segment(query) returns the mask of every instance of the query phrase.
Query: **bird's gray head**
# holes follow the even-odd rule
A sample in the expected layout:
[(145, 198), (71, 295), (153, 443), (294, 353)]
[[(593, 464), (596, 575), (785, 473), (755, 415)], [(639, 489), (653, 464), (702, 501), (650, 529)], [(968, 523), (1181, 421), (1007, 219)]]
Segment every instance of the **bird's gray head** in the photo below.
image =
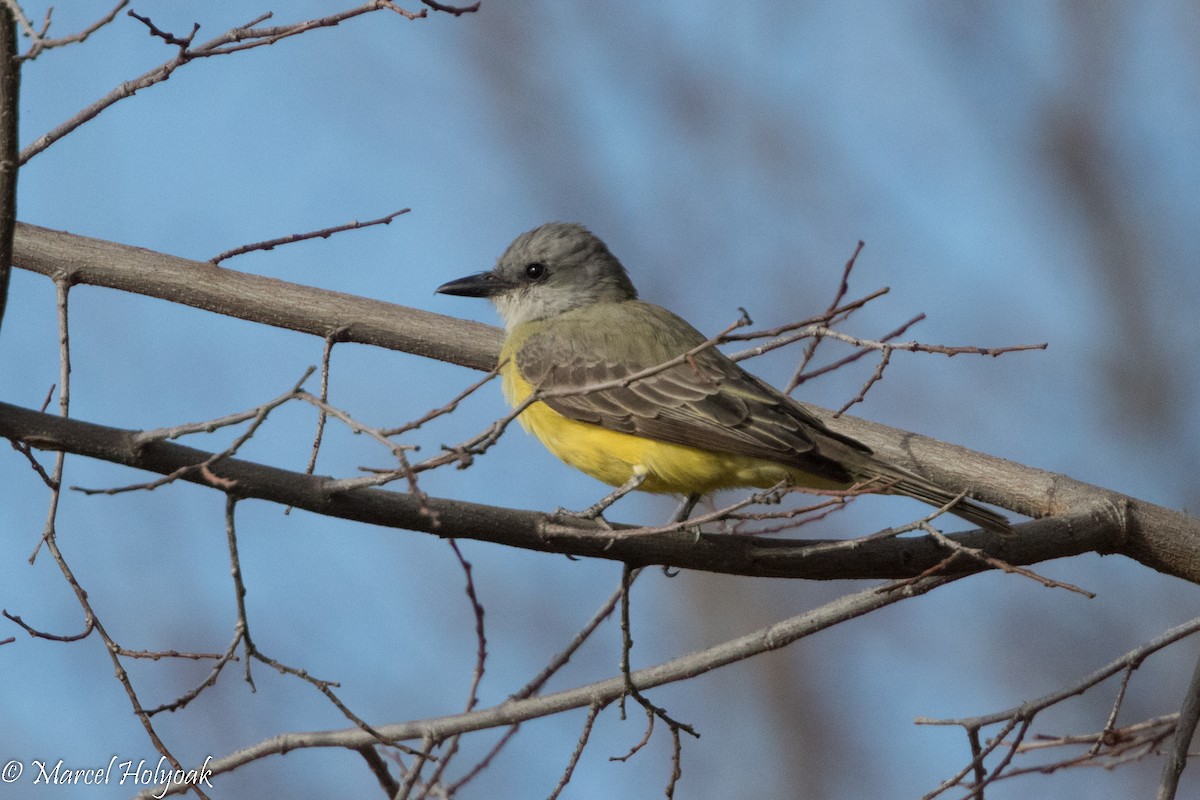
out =
[(555, 222), (545, 224), (518, 236), (501, 256), (494, 270), (451, 281), (439, 287), (437, 293), (488, 298), (492, 300), (509, 330), (524, 322), (542, 319), (591, 304), (636, 299), (637, 293), (624, 268), (603, 242), (580, 224)]

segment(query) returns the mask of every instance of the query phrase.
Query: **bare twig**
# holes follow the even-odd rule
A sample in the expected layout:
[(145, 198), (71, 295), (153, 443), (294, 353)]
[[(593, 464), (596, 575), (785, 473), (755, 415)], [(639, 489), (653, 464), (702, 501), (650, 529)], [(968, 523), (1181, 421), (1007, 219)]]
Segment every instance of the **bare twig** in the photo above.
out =
[[(849, 289), (849, 276), (865, 243), (860, 240), (852, 254), (845, 264), (839, 285), (834, 297), (826, 311), (825, 318), (832, 321), (832, 315), (839, 304), (845, 296)], [(785, 393), (790, 393), (801, 381), (801, 377), (814, 355), (817, 347), (821, 340), (821, 336), (814, 336), (806, 347), (792, 378), (788, 382)]]
[[(990, 771), (982, 783), (978, 782), (971, 788), (977, 795), (986, 784), (1017, 773), (1007, 769), (1014, 756), (1021, 751), (1023, 735), (1038, 713), (1070, 698), (1082, 694), (1115, 674), (1136, 669), (1147, 657), (1188, 636), (1200, 631), (1200, 617), (1169, 630), (1152, 640), (1129, 652), (1073, 684), (1014, 708), (977, 717), (948, 720), (917, 718), (916, 724), (957, 725), (969, 733), (974, 730), (977, 736), (984, 726), (1001, 725), (1001, 729), (969, 763), (955, 775), (944, 781), (926, 797), (932, 798), (961, 783), (962, 778), (969, 772), (976, 770), (990, 754), (1003, 747), (1007, 750), (999, 764)], [(1071, 764), (1094, 762), (1103, 751), (1090, 750), (1081, 757), (1070, 760)], [(1112, 734), (1106, 724), (1105, 729), (1082, 742), (1090, 745)], [(1012, 741), (1006, 738), (1015, 729), (1020, 734)]]
[[(272, 44), (316, 29), (333, 27), (352, 18), (384, 9), (399, 11), (398, 7), (385, 0), (372, 0), (359, 6), (315, 19), (273, 27), (257, 27), (272, 16), (269, 12), (240, 27), (233, 28), (202, 44), (193, 45), (193, 38), (200, 28), (197, 23), (190, 34), (183, 38), (158, 29), (149, 18), (140, 16), (130, 11), (129, 15), (143, 23), (151, 34), (179, 49), (175, 56), (156, 67), (129, 81), (124, 82), (71, 118), (35, 140), (21, 152), (19, 161), (22, 165), (60, 139), (123, 99), (133, 96), (136, 92), (167, 80), (175, 70), (197, 59), (226, 55)], [(411, 19), (420, 18), (423, 14), (405, 14)]]
[(409, 753), (411, 749), (383, 738), (371, 726), (350, 710), (331, 689), (339, 686), (338, 682), (316, 678), (305, 670), (291, 667), (268, 656), (256, 647), (250, 633), (250, 626), (245, 605), (246, 588), (243, 578), (238, 550), (235, 520), (237, 497), (227, 494), (225, 515), (227, 540), (237, 613), (234, 635), (225, 653), (219, 655), (209, 674), (202, 682), (174, 700), (152, 708), (138, 708), (138, 714), (146, 718), (167, 711), (176, 711), (183, 708), (215, 683), (227, 663), (237, 660), (235, 654), (239, 644), (244, 649), (244, 679), (252, 691), (256, 690), (251, 670), (251, 661), (257, 660), (282, 674), (297, 677), (315, 687), (350, 721), (360, 729), (372, 736), (376, 743), (397, 747)]
[(387, 765), (374, 746), (365, 746), (357, 749), (366, 762), (369, 768), (376, 777), (387, 798), (395, 797), (401, 786), (392, 776)]
[[(87, 592), (80, 584), (57, 543), (56, 523), (66, 452), (60, 451), (56, 457), (46, 521), (42, 537), (30, 558), (32, 563), (43, 543), (74, 594), (86, 619), (84, 636), (94, 631), (103, 641), (114, 668), (115, 674), (154, 748), (174, 769), (183, 770), (180, 762), (166, 746), (154, 728), (149, 716), (142, 711), (142, 704), (121, 659), (121, 648), (106, 630), (92, 606)], [(65, 277), (55, 281), (60, 364), (59, 387), (59, 417), (65, 419), (69, 417), (71, 372), (68, 301), (70, 284)], [(197, 784), (189, 787), (202, 800), (208, 797)]]
[[(889, 287), (883, 287), (853, 301), (848, 302), (829, 312), (802, 320), (790, 322), (768, 329), (729, 334), (724, 338), (725, 342), (756, 340), (758, 339), (780, 337), (784, 334), (803, 330), (816, 325), (829, 325), (846, 318), (855, 311), (890, 292)], [(805, 336), (812, 335), (806, 332)]]
[[(899, 601), (919, 596), (951, 582), (954, 578), (937, 578), (885, 593), (873, 588), (846, 595), (820, 607), (738, 638), (632, 673), (630, 678), (639, 692), (671, 682), (694, 677), (702, 673), (765, 652), (781, 648), (809, 635)], [(603, 681), (576, 687), (562, 692), (518, 701), (507, 701), (496, 706), (453, 716), (380, 726), (377, 732), (396, 741), (421, 738), (427, 741), (442, 739), (456, 732), (504, 726), (574, 708), (590, 707), (594, 702), (614, 702), (627, 689), (625, 677), (619, 675)], [(309, 747), (358, 747), (371, 742), (371, 738), (358, 728), (339, 731), (288, 733), (262, 742), (206, 764), (212, 775), (220, 775), (268, 755)], [(168, 793), (179, 793), (179, 788), (167, 787)], [(164, 787), (143, 792), (146, 797)]]
[[(630, 666), (630, 656), (633, 644), (630, 620), (630, 588), (640, 571), (624, 564), (622, 573), (621, 614), (621, 626), (622, 640), (620, 670), (623, 683), (622, 692), (618, 700), (621, 718), (625, 720), (625, 700), (627, 696), (635, 699), (645, 710), (647, 717), (646, 729), (642, 738), (623, 755), (610, 757), (612, 761), (626, 761), (643, 748), (651, 739), (656, 719), (660, 719), (666, 724), (673, 739), (675, 756), (673, 773), (668, 785), (667, 797), (673, 796), (673, 789), (678, 777), (680, 765), (679, 755), (680, 751), (679, 732), (684, 731), (697, 738), (699, 734), (693, 727), (670, 716), (665, 709), (651, 702), (638, 688), (633, 679)], [(684, 506), (677, 515), (677, 521), (683, 522), (691, 508)]]
[(167, 658), (189, 660), (217, 660), (223, 657), (223, 653), (207, 653), (183, 652), (172, 650), (151, 651), (147, 650), (133, 650), (122, 647), (117, 650), (119, 656), (157, 661)]
[[(70, 284), (64, 279), (55, 280), (57, 325), (59, 344), (60, 374), (58, 383), (59, 387), (59, 416), (63, 418), (69, 417), (71, 363), (70, 358), (69, 321), (68, 306)], [(56, 456), (49, 482), (51, 489), (46, 520), (41, 538), (28, 559), (30, 564), (34, 562), (43, 543), (53, 536), (57, 511), (61, 496), (62, 479), (65, 463), (65, 453), (60, 451)]]
[(232, 257), (255, 251), (269, 251), (278, 246), (319, 238), (328, 238), (336, 233), (364, 228), (377, 225), (387, 225), (397, 217), (410, 212), (411, 208), (404, 208), (385, 216), (364, 222), (355, 221), (310, 232), (294, 234), (236, 247), (225, 251), (211, 258), (209, 263), (216, 265), (222, 261)]
[(13, 448), (24, 455), (30, 463), (31, 467), (42, 480), (45, 485), (52, 490), (58, 489), (58, 485), (53, 480), (33, 454), (32, 449), (27, 443), (14, 439), (9, 438), (10, 443)]
[[(319, 399), (324, 403), (328, 403), (329, 379), (331, 356), (333, 348), (341, 329), (333, 330), (326, 337), (321, 360), (321, 371)], [(323, 437), (325, 425), (328, 415), (325, 410), (319, 408), (316, 428), (309, 460), (305, 469), (306, 474), (313, 474)]]
[(942, 354), (951, 357), (964, 354), (994, 357), (1009, 353), (1033, 350), (1045, 350), (1049, 343), (1024, 344), (995, 347), (961, 346), (933, 345), (915, 341), (894, 343), (888, 343), (856, 337), (822, 326), (816, 326), (821, 336), (838, 340), (853, 346), (877, 350), (899, 350), (909, 352), (922, 352)]
[(590, 706), (574, 750), (558, 783), (549, 795), (549, 800), (556, 800), (568, 784), (585, 748), (595, 721), (604, 705), (595, 703)]
[(457, 409), (460, 403), (498, 375), (502, 365), (498, 364), (481, 379), (473, 383), (456, 395), (453, 399), (441, 406), (431, 410), (419, 418), (395, 428), (384, 429), (380, 431), (382, 436), (391, 437), (414, 430), (441, 416), (451, 413)]
[(292, 388), (276, 398), (253, 409), (206, 422), (194, 423), (142, 432), (136, 436), (136, 446), (142, 448), (153, 442), (164, 441), (199, 432), (210, 432), (219, 428), (250, 420), (250, 424), (227, 448), (198, 463), (182, 467), (153, 481), (101, 489), (72, 486), (72, 490), (88, 495), (112, 495), (135, 491), (149, 491), (197, 473), (201, 475), (209, 485), (227, 492), (231, 491), (236, 487), (226, 479), (218, 477), (212, 470), (213, 466), (237, 453), (242, 446), (252, 438), (274, 409), (301, 395), (307, 395), (300, 388), (314, 370), (310, 367)]
[(250, 409), (225, 415), (215, 419), (143, 431), (138, 434), (136, 446), (143, 447), (153, 442), (175, 440), (184, 436), (202, 433), (211, 433), (219, 429), (263, 417), (271, 411), (292, 399), (316, 369), (309, 366), (292, 387), (272, 400)]
[[(566, 647), (553, 657), (547, 665), (529, 682), (508, 699), (512, 700), (522, 700), (534, 696), (570, 659), (606, 618), (612, 614), (625, 591), (624, 579), (615, 592), (606, 600)], [(447, 787), (447, 793), (451, 796), (485, 769), (516, 733), (520, 727), (520, 723), (515, 723), (509, 727), (483, 758), (456, 782)]]
[(1113, 731), (1115, 730), (1117, 717), (1124, 702), (1128, 687), (1134, 671), (1134, 666), (1127, 666), (1123, 674), (1118, 690), (1108, 717), (1100, 734), (1096, 736), (1093, 746), (1087, 755), (1092, 756), (1097, 755), (1104, 744), (1113, 740)]
[[(1097, 597), (1094, 593), (1071, 584), (1047, 578), (1023, 567), (1010, 564), (977, 548), (972, 548), (949, 538), (925, 520), (920, 527), (924, 530), (935, 540), (953, 553), (960, 553), (1009, 574), (1017, 574), (1036, 581), (1048, 588), (1060, 588), (1080, 594), (1090, 599)], [(948, 511), (953, 504), (936, 511), (937, 515)]]
[[(27, 17), (22, 13), (18, 13), (18, 19), (24, 35), (31, 39), (32, 43), (29, 50), (17, 57), (22, 61), (32, 60), (45, 50), (85, 41), (94, 33), (114, 20), (119, 12), (129, 4), (130, 0), (120, 0), (109, 12), (85, 28), (75, 33), (56, 38), (46, 38), (50, 26), (52, 7), (47, 8), (46, 16), (41, 29), (35, 31)], [(3, 0), (3, 4), (10, 9), (19, 10), (18, 0)]]
[(469, 13), (477, 12), (482, 4), (479, 1), (466, 6), (457, 7), (441, 3), (434, 0), (422, 0), (423, 4), (434, 10), (448, 13), (454, 16), (458, 16)]
[(1173, 742), (1165, 762), (1156, 800), (1174, 800), (1177, 794), (1180, 778), (1185, 767), (1191, 742), (1200, 717), (1200, 660), (1198, 660), (1176, 722)]
[(70, 642), (79, 641), (89, 636), (95, 630), (95, 619), (90, 615), (86, 617), (84, 629), (80, 633), (64, 635), (54, 634), (38, 630), (23, 621), (21, 617), (10, 613), (6, 609), (0, 611), (3, 616), (18, 625), (32, 637), (61, 642)]
[(883, 378), (883, 374), (890, 360), (892, 350), (885, 346), (880, 352), (880, 359), (875, 370), (860, 389), (857, 395), (838, 408), (834, 416), (839, 417), (857, 403), (863, 402), (868, 391), (879, 381)]
[(669, 731), (672, 738), (672, 771), (668, 779), (667, 785), (665, 789), (665, 794), (668, 800), (672, 800), (678, 781), (682, 776), (682, 746), (679, 728), (672, 726)]
[(1173, 714), (1109, 730), (1107, 734), (1103, 732), (1053, 737), (1043, 735), (1035, 737), (1036, 741), (1022, 743), (1017, 749), (1022, 753), (1045, 748), (1088, 744), (1096, 741), (1102, 746), (1094, 753), (1088, 752), (1047, 763), (1008, 769), (1002, 775), (996, 776), (995, 780), (1006, 780), (1024, 775), (1037, 774), (1046, 775), (1066, 768), (1090, 767), (1110, 770), (1160, 753), (1162, 744), (1174, 733), (1177, 715)]
[[(802, 384), (819, 376), (833, 372), (867, 355), (870, 351), (866, 349), (859, 349), (841, 358), (817, 368), (809, 372), (798, 372), (793, 379), (794, 385), (789, 381), (789, 386), (793, 389)], [(904, 334), (908, 329), (926, 318), (925, 313), (920, 313), (879, 339), (880, 343), (887, 343)]]
[[(345, 326), (339, 326), (326, 334), (321, 361), (320, 401), (328, 403), (329, 374), (332, 351), (334, 345), (345, 330)], [(323, 437), (328, 414), (322, 409), (318, 409), (317, 423), (309, 459), (306, 465), (305, 474), (313, 475)], [(293, 507), (289, 506), (284, 509), (285, 516), (290, 514)]]
[[(455, 538), (447, 539), (464, 573), (466, 586), (465, 590), (471, 606), (475, 624), (476, 648), (476, 657), (465, 709), (468, 712), (474, 709), (478, 701), (478, 689), (484, 674), (487, 656), (487, 642), (484, 623), (485, 610), (478, 597), (472, 574), (472, 565), (464, 557)], [(450, 736), (440, 762), (428, 780), (417, 800), (425, 800), (432, 788), (439, 785), (447, 767), (457, 752), (461, 738), (461, 733)]]
[[(633, 682), (631, 677), (630, 656), (633, 644), (630, 620), (630, 589), (640, 570), (634, 569), (627, 564), (622, 566), (620, 616), (621, 644), (621, 653), (619, 667), (621, 675), (624, 680), (624, 690), (619, 699), (619, 706), (620, 716), (623, 721), (626, 717), (625, 698), (633, 692)], [(630, 755), (641, 747), (640, 743), (630, 751)], [(648, 730), (643, 744), (649, 739), (650, 731)], [(653, 726), (653, 714), (650, 718), (650, 730)]]
[(426, 764), (432, 757), (432, 751), (438, 744), (438, 740), (426, 735), (422, 740), (422, 746), (415, 754), (413, 763), (404, 773), (404, 781), (394, 795), (395, 800), (407, 800), (418, 783), (421, 772)]

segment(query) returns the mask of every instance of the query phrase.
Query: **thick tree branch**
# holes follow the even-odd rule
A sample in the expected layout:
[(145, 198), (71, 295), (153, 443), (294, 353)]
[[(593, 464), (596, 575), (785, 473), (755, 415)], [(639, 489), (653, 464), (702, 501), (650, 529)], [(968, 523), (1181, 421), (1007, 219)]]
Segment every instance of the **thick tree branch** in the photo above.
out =
[(17, 22), (12, 9), (6, 5), (0, 7), (0, 323), (2, 323), (7, 302), (12, 260), (14, 226), (16, 222), (16, 209), (18, 166), (18, 136), (20, 61), (17, 55)]
[[(320, 336), (335, 335), (335, 341), (369, 344), (490, 371), (500, 343), (500, 332), (491, 326), (451, 318), (385, 302), (295, 284), (142, 249), (19, 223), (14, 242), (14, 262), (18, 267), (55, 278), (64, 277), (69, 283), (102, 286), (154, 297), (242, 319)], [(489, 347), (493, 351), (491, 366), (483, 367)]]
[[(134, 247), (18, 224), (14, 244), (15, 265), (72, 283), (97, 285), (143, 294), (244, 319), (345, 341), (372, 344), (483, 370), (495, 367), (503, 332), (497, 328), (396, 305), (252, 275)], [(1027, 515), (1084, 517), (1100, 506), (1111, 507), (1109, 536), (1121, 543), (1111, 548), (1156, 570), (1200, 583), (1200, 520), (1059, 475), (852, 417), (833, 419), (831, 411), (806, 406), (836, 428), (860, 439), (886, 458), (925, 474), (942, 484)], [(472, 520), (496, 522), (503, 510), (475, 507), (483, 517)]]
[[(723, 534), (659, 533), (652, 536), (610, 537), (598, 524), (564, 519), (539, 512), (497, 507), (370, 488), (335, 491), (332, 478), (291, 471), (227, 457), (202, 470), (190, 470), (182, 479), (248, 498), (257, 498), (349, 520), (513, 546), (531, 550), (613, 560), (634, 566), (659, 565), (749, 576), (816, 579), (911, 578), (939, 565), (951, 554), (933, 538), (888, 537), (849, 546), (842, 540), (768, 539)], [(163, 474), (208, 461), (214, 454), (169, 442), (138, 443), (138, 432), (102, 426), (0, 403), (0, 435), (46, 450), (65, 451)], [(1011, 564), (1026, 564), (1093, 551), (1116, 552), (1122, 543), (1112, 533), (1122, 527), (1114, 507), (1095, 507), (1071, 517), (1045, 519), (1022, 524), (1010, 535), (978, 530), (949, 537)], [(948, 566), (947, 573), (964, 574), (990, 568), (975, 560), (961, 559)], [(617, 531), (633, 527), (613, 525)]]

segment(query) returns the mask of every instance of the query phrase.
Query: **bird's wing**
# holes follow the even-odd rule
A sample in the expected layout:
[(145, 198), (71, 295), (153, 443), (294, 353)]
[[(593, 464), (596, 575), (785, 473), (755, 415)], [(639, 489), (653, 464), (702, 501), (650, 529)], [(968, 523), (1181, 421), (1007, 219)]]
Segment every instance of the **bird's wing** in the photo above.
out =
[(820, 451), (832, 439), (861, 453), (871, 453), (865, 445), (835, 433), (789, 398), (748, 373), (715, 348), (708, 347), (675, 364), (623, 385), (617, 383), (636, 373), (659, 366), (702, 344), (706, 338), (683, 320), (658, 307), (637, 301), (626, 301), (564, 314), (549, 320), (520, 346), (515, 362), (523, 378), (543, 393), (543, 402), (562, 415), (615, 430), (664, 441), (776, 461), (844, 483), (854, 478), (837, 460)]
[(526, 381), (543, 392), (542, 401), (563, 416), (662, 441), (776, 461), (834, 481), (881, 480), (885, 492), (908, 495), (938, 507), (955, 502), (951, 512), (981, 526), (1004, 532), (1011, 529), (1006, 517), (959, 495), (912, 471), (875, 458), (868, 446), (830, 429), (793, 400), (748, 373), (715, 348), (705, 348), (676, 364), (624, 384), (628, 376), (663, 365), (703, 344), (707, 339), (683, 320), (658, 307), (634, 300), (593, 306), (562, 314), (546, 321), (516, 349), (516, 366)]

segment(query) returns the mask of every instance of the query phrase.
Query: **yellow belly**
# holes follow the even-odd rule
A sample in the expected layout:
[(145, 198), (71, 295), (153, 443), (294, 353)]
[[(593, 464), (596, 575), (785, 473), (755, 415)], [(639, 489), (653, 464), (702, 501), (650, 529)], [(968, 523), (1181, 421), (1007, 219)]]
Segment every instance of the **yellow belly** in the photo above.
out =
[[(640, 490), (657, 493), (702, 494), (724, 488), (747, 487), (768, 488), (789, 477), (798, 485), (816, 488), (845, 488), (834, 483), (776, 462), (644, 438), (565, 417), (541, 402), (535, 402), (519, 415), (518, 419), (524, 428), (533, 434), (558, 458), (585, 473), (612, 486), (620, 486), (636, 474), (646, 475)], [(514, 407), (528, 397), (533, 389), (519, 374), (511, 358), (502, 370), (502, 385), (507, 401)]]

